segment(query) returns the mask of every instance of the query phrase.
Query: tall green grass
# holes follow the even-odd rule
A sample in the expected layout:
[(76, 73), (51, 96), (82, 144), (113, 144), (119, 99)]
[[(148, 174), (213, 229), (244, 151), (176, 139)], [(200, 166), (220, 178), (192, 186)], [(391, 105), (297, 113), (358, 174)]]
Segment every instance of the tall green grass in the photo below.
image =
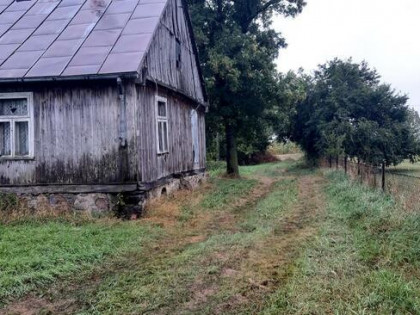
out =
[(201, 203), (201, 206), (206, 209), (216, 209), (220, 210), (224, 206), (231, 203), (236, 200), (247, 195), (253, 187), (255, 187), (258, 181), (253, 179), (231, 179), (217, 178), (213, 178), (209, 181), (213, 184), (214, 188), (210, 193), (206, 195)]
[(26, 222), (9, 225), (0, 225), (0, 305), (10, 298), (16, 298), (37, 287), (41, 287), (54, 281), (58, 278), (70, 275), (75, 272), (86, 269), (105, 260), (108, 256), (117, 255), (134, 247), (139, 247), (144, 242), (158, 232), (158, 228), (144, 225), (140, 226), (130, 222), (103, 222), (80, 224), (73, 224), (69, 222), (47, 221), (43, 222)]
[(326, 190), (327, 204), (327, 217), (319, 237), (309, 244), (301, 258), (294, 266), (292, 274), (287, 285), (272, 296), (271, 302), (264, 313), (268, 314), (323, 314), (327, 313), (384, 314), (420, 314), (420, 276), (419, 272), (420, 252), (420, 213), (404, 213), (390, 196), (350, 181), (341, 173), (328, 173), (329, 184)]

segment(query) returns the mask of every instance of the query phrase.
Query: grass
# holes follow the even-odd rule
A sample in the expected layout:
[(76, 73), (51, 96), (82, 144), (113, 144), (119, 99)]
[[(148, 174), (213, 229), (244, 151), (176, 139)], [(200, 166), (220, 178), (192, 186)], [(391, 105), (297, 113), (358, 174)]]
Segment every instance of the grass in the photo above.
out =
[(49, 221), (43, 222), (26, 222), (10, 225), (0, 225), (0, 301), (5, 301), (10, 298), (16, 298), (35, 288), (49, 284), (60, 278), (90, 267), (96, 263), (101, 262), (106, 256), (119, 254), (130, 249), (135, 244), (145, 242), (160, 231), (156, 228), (129, 223), (111, 222), (78, 224), (76, 225), (69, 222)]
[[(226, 226), (229, 230), (220, 229), (209, 231), (211, 233), (203, 241), (185, 245), (178, 248), (167, 249), (170, 253), (164, 253), (152, 259), (147, 255), (131, 255), (124, 258), (125, 264), (132, 266), (124, 269), (117, 274), (106, 270), (100, 285), (89, 292), (84, 292), (82, 298), (86, 313), (97, 312), (102, 314), (155, 312), (168, 313), (180, 309), (188, 309), (192, 312), (203, 314), (212, 314), (217, 305), (221, 305), (245, 289), (243, 285), (243, 279), (226, 279), (221, 276), (226, 269), (240, 269), (241, 256), (265, 237), (274, 233), (274, 228), (284, 212), (289, 210), (291, 205), (297, 200), (296, 181), (287, 180), (277, 183), (273, 192), (255, 205), (255, 212), (248, 209), (232, 209), (223, 215), (232, 215), (231, 211), (236, 213), (241, 212), (236, 221)], [(211, 193), (206, 200), (222, 200), (221, 205), (223, 206), (224, 199), (219, 199), (219, 192), (227, 190), (236, 191), (231, 185), (225, 186), (218, 182), (216, 191)], [(205, 201), (203, 210), (213, 209)], [(204, 298), (206, 303), (201, 304)], [(133, 264), (134, 259), (138, 264)], [(230, 182), (233, 180), (221, 180)]]
[(420, 177), (420, 162), (412, 163), (410, 161), (406, 160), (400, 164), (396, 166), (392, 166), (388, 168), (388, 171), (392, 173), (408, 175), (413, 176)]
[(302, 152), (298, 145), (292, 142), (288, 142), (284, 143), (285, 142), (279, 142), (275, 141), (269, 146), (268, 151), (269, 152), (274, 155), (291, 154), (293, 154), (302, 153)]
[(207, 171), (212, 178), (222, 174), (225, 172), (226, 168), (226, 163), (222, 161), (211, 161), (211, 160), (207, 162)]
[[(134, 257), (139, 258), (139, 266), (142, 266), (143, 256), (143, 246), (152, 241), (156, 242), (165, 235), (165, 231), (156, 226), (141, 222), (134, 223), (130, 222), (108, 221), (86, 222), (82, 219), (75, 219), (74, 222), (68, 218), (63, 219), (45, 218), (38, 220), (32, 217), (29, 219), (21, 218), (13, 223), (0, 225), (0, 301), (6, 302), (12, 298), (17, 298), (35, 289), (41, 290), (59, 279), (70, 278), (73, 282), (75, 272), (80, 272), (84, 275), (97, 265), (108, 261), (112, 262), (125, 263), (123, 257), (128, 257), (128, 263)], [(212, 184), (215, 188), (204, 197), (199, 208), (211, 210), (222, 207), (236, 198), (241, 198), (249, 192), (257, 183), (255, 179), (241, 180), (217, 178), (213, 176), (211, 180)], [(179, 221), (187, 221), (191, 219), (196, 211), (184, 204)], [(7, 209), (2, 209), (9, 212), (12, 204), (7, 195), (3, 197), (7, 200)], [(190, 256), (186, 255), (179, 261), (185, 265)], [(148, 281), (146, 276), (143, 281)]]
[(290, 160), (279, 163), (272, 163), (262, 164), (250, 166), (245, 166), (241, 167), (241, 175), (245, 177), (262, 176), (273, 178), (278, 178), (283, 175), (287, 172), (287, 170), (299, 163)]
[[(231, 179), (220, 176), (223, 165), (217, 164), (212, 167), (210, 183), (194, 192), (183, 192), (156, 203), (144, 220), (129, 222), (106, 220), (93, 221), (46, 219), (35, 221), (22, 221), (0, 226), (0, 300), (6, 302), (18, 297), (27, 309), (55, 313), (106, 314), (215, 314), (348, 314), (420, 314), (420, 214), (416, 212), (402, 212), (396, 202), (389, 196), (349, 181), (342, 173), (334, 172), (323, 174), (299, 163), (287, 161), (241, 168), (242, 179)], [(22, 309), (22, 305), (9, 304), (10, 310)], [(34, 304), (34, 299), (43, 309)], [(22, 297), (30, 291), (29, 297)]]
[(342, 173), (329, 173), (328, 177), (330, 181), (326, 193), (328, 202), (327, 219), (318, 238), (308, 245), (304, 253), (295, 265), (292, 277), (287, 285), (272, 296), (271, 305), (265, 310), (266, 314), (282, 313), (287, 314), (364, 313), (375, 314), (420, 314), (420, 279), (418, 271), (420, 258), (420, 213), (401, 213), (401, 211), (389, 196), (348, 181)]
[(258, 182), (257, 180), (253, 179), (231, 179), (215, 178), (211, 178), (210, 181), (215, 189), (205, 196), (201, 204), (203, 208), (208, 209), (219, 209), (232, 202), (232, 195), (235, 198), (240, 198), (245, 196)]

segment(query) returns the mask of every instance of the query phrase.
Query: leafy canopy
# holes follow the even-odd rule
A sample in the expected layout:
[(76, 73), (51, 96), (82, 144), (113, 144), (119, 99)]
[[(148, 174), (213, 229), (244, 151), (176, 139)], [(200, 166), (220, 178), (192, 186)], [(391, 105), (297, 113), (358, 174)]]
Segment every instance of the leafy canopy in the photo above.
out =
[(311, 80), (307, 82), (307, 94), (304, 100), (298, 104), (296, 114), (294, 118), (293, 137), (303, 148), (309, 157), (315, 159), (321, 156), (330, 156), (347, 155), (377, 165), (385, 161), (386, 165), (397, 164), (406, 158), (414, 159), (418, 151), (418, 143), (413, 126), (413, 115), (407, 105), (408, 97), (395, 92), (390, 85), (380, 83), (380, 77), (376, 70), (371, 69), (366, 62), (354, 63), (351, 59), (343, 60), (335, 59), (319, 67)]
[(279, 78), (274, 61), (277, 57), (279, 49), (285, 47), (285, 39), (271, 27), (273, 14), (280, 14), (292, 17), (301, 12), (305, 0), (189, 0), (190, 9), (196, 37), (201, 62), (211, 105), (211, 109), (207, 121), (208, 142), (211, 148), (215, 137), (215, 133), (227, 133), (225, 138), (228, 167), (228, 171), (238, 172), (234, 165), (229, 169), (229, 164), (235, 164), (237, 141), (242, 151), (251, 152), (266, 146), (269, 137), (272, 109), (278, 102), (278, 90)]

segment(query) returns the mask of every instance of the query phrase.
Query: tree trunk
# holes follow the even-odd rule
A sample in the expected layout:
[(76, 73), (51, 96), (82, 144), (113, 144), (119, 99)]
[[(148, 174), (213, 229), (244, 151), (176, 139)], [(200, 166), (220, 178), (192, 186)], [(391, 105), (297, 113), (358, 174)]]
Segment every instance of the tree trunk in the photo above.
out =
[(229, 123), (225, 123), (226, 141), (226, 152), (227, 170), (227, 174), (232, 176), (235, 177), (239, 177), (238, 156), (236, 142), (235, 134), (235, 130), (233, 126)]

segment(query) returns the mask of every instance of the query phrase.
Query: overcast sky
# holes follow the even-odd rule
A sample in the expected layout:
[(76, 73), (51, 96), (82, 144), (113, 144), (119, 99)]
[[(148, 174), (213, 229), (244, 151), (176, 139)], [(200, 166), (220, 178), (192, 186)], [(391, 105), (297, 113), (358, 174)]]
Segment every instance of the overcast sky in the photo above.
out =
[(307, 71), (313, 70), (320, 64), (335, 57), (344, 58), (351, 57), (357, 62), (365, 60), (381, 74), (383, 81), (392, 85), (396, 90), (406, 94), (410, 97), (409, 104), (420, 111), (420, 0), (307, 0), (307, 5), (300, 16), (294, 19), (275, 18), (275, 28), (282, 32), (289, 46), (280, 52), (278, 63), (279, 70), (284, 72), (302, 67)]

